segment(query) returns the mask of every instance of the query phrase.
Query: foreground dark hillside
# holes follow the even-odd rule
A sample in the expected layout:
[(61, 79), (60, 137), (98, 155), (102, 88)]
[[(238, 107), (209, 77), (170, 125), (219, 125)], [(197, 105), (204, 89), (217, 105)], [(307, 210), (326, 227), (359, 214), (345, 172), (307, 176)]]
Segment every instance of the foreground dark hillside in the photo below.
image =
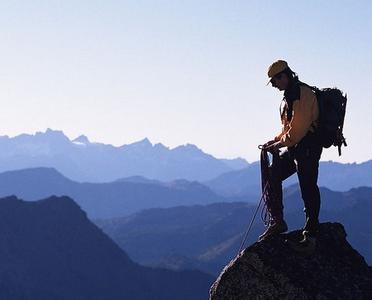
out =
[(69, 197), (54, 197), (34, 202), (25, 202), (13, 196), (0, 199), (0, 299), (206, 299), (211, 281), (211, 277), (198, 271), (178, 272), (142, 267), (133, 262), (117, 245), (98, 228), (88, 220), (85, 213)]
[[(96, 223), (124, 249), (125, 249), (134, 260), (143, 264), (159, 265), (173, 269), (184, 269), (197, 268), (213, 274), (218, 274), (225, 264), (236, 255), (245, 231), (256, 206), (245, 203), (217, 203), (205, 206), (178, 207), (165, 209), (152, 209), (141, 212), (126, 218), (121, 218), (106, 220), (97, 220)], [(322, 200), (321, 221), (335, 221), (343, 223), (348, 233), (348, 240), (372, 265), (372, 224), (370, 220), (370, 214), (372, 210), (372, 188), (363, 188), (353, 189), (347, 192), (336, 192), (321, 188)], [(304, 222), (303, 203), (297, 186), (292, 186), (285, 191), (285, 212), (288, 225), (292, 228), (301, 228)], [(248, 245), (257, 241), (258, 236), (264, 229), (259, 215), (246, 243)]]

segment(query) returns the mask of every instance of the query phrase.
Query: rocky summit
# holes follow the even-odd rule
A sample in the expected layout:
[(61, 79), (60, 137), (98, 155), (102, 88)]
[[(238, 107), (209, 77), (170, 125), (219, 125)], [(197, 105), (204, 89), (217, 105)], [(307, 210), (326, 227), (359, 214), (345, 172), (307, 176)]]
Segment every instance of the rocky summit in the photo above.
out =
[(302, 235), (300, 230), (287, 233), (261, 242), (257, 242), (244, 250), (226, 266), (210, 289), (210, 299), (214, 300), (225, 299), (343, 299), (372, 299), (372, 269), (367, 264), (362, 256), (348, 243), (343, 225), (339, 223), (321, 223), (315, 250), (311, 253), (295, 250), (292, 246), (293, 241), (299, 241)]

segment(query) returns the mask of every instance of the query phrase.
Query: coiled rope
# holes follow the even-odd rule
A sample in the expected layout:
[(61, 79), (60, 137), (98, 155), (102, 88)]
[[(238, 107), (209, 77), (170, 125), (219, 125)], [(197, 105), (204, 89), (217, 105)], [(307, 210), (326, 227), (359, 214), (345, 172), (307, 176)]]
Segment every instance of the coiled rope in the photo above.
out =
[[(239, 248), (238, 254), (241, 252), (247, 239), (256, 218), (258, 212), (262, 204), (263, 204), (261, 212), (261, 218), (265, 226), (268, 226), (272, 220), (272, 217), (268, 208), (268, 202), (272, 194), (273, 189), (270, 178), (270, 163), (268, 155), (268, 150), (267, 152), (262, 144), (257, 147), (261, 150), (260, 162), (261, 168), (261, 184), (262, 192), (255, 211), (247, 228)], [(273, 155), (278, 155), (278, 153), (274, 153)]]

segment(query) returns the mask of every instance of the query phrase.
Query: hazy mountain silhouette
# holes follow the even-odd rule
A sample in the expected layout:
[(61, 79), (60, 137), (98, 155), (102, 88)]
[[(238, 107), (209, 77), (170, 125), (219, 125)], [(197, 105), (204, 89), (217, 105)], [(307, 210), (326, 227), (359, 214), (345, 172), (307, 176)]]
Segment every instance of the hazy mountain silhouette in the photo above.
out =
[[(360, 164), (352, 163), (343, 164), (330, 161), (326, 162), (320, 162), (319, 175), (318, 182), (320, 186), (325, 186), (333, 190), (340, 191), (346, 191), (352, 188), (363, 186), (372, 186), (372, 160)], [(211, 180), (203, 181), (202, 183), (210, 187), (212, 190), (221, 195), (228, 196), (253, 196), (257, 197), (260, 191), (260, 164), (256, 162), (243, 169), (232, 171), (222, 174)], [(297, 175), (295, 174), (284, 182), (284, 186), (287, 187), (297, 182)]]
[(153, 179), (149, 179), (145, 177), (141, 176), (128, 176), (130, 177), (120, 178), (114, 181), (119, 182), (128, 182), (141, 183), (152, 184), (163, 185), (163, 182), (158, 180)]
[(98, 228), (88, 220), (85, 213), (69, 197), (54, 197), (34, 202), (25, 202), (13, 196), (0, 199), (0, 299), (206, 299), (212, 277), (197, 271), (183, 272), (174, 272), (165, 270), (148, 268), (137, 265), (108, 237)]
[(144, 179), (137, 177), (124, 179), (109, 183), (81, 183), (75, 182), (65, 177), (53, 168), (33, 168), (0, 173), (0, 197), (14, 194), (23, 199), (31, 201), (47, 197), (53, 195), (66, 195), (71, 197), (87, 212), (89, 217), (94, 218), (106, 218), (124, 216), (146, 208), (157, 207), (169, 207), (181, 205), (206, 204), (215, 202), (228, 201), (227, 199), (217, 195), (207, 187), (197, 182), (191, 182), (184, 180), (178, 180), (166, 183)]
[(241, 158), (235, 159), (224, 159), (220, 160), (204, 152), (194, 145), (190, 144), (183, 145), (170, 149), (161, 143), (153, 144), (146, 138), (137, 142), (117, 147), (107, 144), (90, 142), (86, 136), (82, 135), (71, 141), (62, 131), (48, 129), (44, 132), (38, 132), (34, 135), (23, 134), (10, 138), (6, 136), (0, 136), (0, 146), (2, 150), (0, 154), (0, 172), (10, 170), (38, 167), (53, 167), (69, 178), (79, 181), (100, 182), (114, 181), (119, 178), (134, 176), (141, 176), (166, 181), (183, 178), (190, 180), (205, 180), (213, 178), (222, 173), (247, 166), (247, 162)]
[[(4, 171), (38, 167), (52, 167), (74, 181), (83, 182), (109, 182), (126, 178), (138, 179), (142, 177), (149, 180), (162, 181), (170, 181), (178, 179), (184, 179), (192, 181), (198, 181), (208, 186), (217, 193), (224, 196), (257, 196), (260, 189), (260, 171), (258, 162), (248, 164), (243, 158), (229, 159), (218, 159), (204, 152), (196, 146), (191, 144), (182, 145), (171, 149), (160, 143), (153, 144), (146, 138), (137, 142), (117, 147), (107, 144), (90, 142), (87, 136), (82, 135), (71, 141), (62, 131), (48, 129), (44, 132), (38, 132), (34, 135), (23, 134), (10, 138), (6, 136), (0, 136), (0, 146), (2, 150), (0, 154), (0, 172)], [(370, 186), (372, 181), (372, 160), (358, 164), (343, 164), (332, 162), (320, 162), (319, 184), (333, 190), (346, 191), (353, 187)], [(298, 180), (295, 175), (285, 181), (285, 186), (289, 186)]]
[[(224, 265), (235, 256), (245, 231), (256, 206), (246, 203), (217, 203), (205, 206), (178, 207), (163, 209), (149, 209), (128, 217), (106, 220), (96, 220), (95, 222), (132, 256), (134, 260), (144, 264), (153, 265), (159, 265), (175, 269), (197, 268), (215, 274), (219, 273)], [(320, 217), (322, 221), (335, 221), (343, 223), (348, 233), (348, 240), (372, 265), (372, 224), (369, 219), (372, 208), (372, 188), (363, 188), (353, 189), (347, 192), (334, 192), (321, 187), (322, 201), (322, 207)], [(297, 186), (292, 186), (285, 191), (285, 213), (287, 222), (290, 228), (301, 228), (304, 222), (303, 203)], [(253, 243), (264, 229), (259, 215), (248, 239), (246, 245)]]
[(236, 158), (234, 159), (219, 159), (222, 161), (233, 169), (235, 170), (242, 169), (248, 166), (250, 166), (249, 165), (245, 159), (240, 158)]

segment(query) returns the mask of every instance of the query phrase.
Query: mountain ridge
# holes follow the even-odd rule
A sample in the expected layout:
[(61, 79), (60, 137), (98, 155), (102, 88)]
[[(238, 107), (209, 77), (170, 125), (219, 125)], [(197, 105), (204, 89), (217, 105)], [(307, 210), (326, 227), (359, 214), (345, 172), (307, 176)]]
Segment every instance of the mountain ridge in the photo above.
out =
[(24, 169), (4, 172), (0, 174), (0, 197), (14, 194), (21, 198), (29, 201), (33, 201), (53, 195), (61, 196), (65, 195), (73, 198), (88, 214), (90, 218), (104, 218), (124, 216), (148, 207), (167, 207), (190, 204), (219, 202), (227, 200), (217, 195), (207, 187), (195, 181), (191, 182), (184, 180), (177, 180), (170, 182), (158, 182), (136, 177), (107, 183), (81, 183), (71, 180), (53, 168), (37, 167), (39, 168)]
[(80, 182), (109, 182), (123, 177), (138, 176), (167, 181), (182, 178), (190, 180), (203, 180), (212, 178), (222, 173), (249, 165), (243, 158), (231, 159), (219, 159), (203, 151), (195, 145), (189, 143), (177, 146), (172, 149), (159, 143), (153, 145), (148, 138), (129, 144), (124, 144), (117, 147), (110, 144), (91, 142), (87, 136), (81, 135), (71, 140), (60, 130), (53, 130), (49, 128), (44, 132), (39, 131), (34, 134), (21, 134), (14, 137), (0, 136), (0, 145), (2, 149), (0, 156), (0, 172), (10, 170), (35, 167), (53, 167), (70, 178)]
[[(131, 255), (134, 260), (146, 265), (160, 266), (175, 269), (196, 268), (215, 275), (236, 253), (240, 246), (244, 233), (256, 208), (256, 204), (237, 202), (225, 203), (223, 202), (205, 205), (184, 206), (169, 208), (159, 208), (147, 209), (126, 217), (106, 220), (93, 220), (100, 227)], [(348, 240), (372, 265), (372, 235), (372, 226), (369, 221), (372, 208), (372, 188), (365, 188), (361, 187), (347, 192), (335, 192), (324, 188), (320, 188), (322, 201), (321, 205), (320, 218), (321, 222), (342, 222), (349, 233)], [(285, 218), (290, 229), (302, 227), (304, 223), (303, 203), (298, 186), (292, 186), (284, 191), (284, 208)], [(254, 243), (265, 228), (260, 220), (259, 213), (245, 244)]]
[[(172, 272), (162, 269), (147, 268), (134, 263), (125, 252), (121, 249), (95, 225), (89, 221), (84, 211), (69, 197), (50, 197), (33, 202), (24, 201), (14, 196), (0, 198), (0, 299), (135, 299), (140, 300), (151, 299), (205, 299), (208, 287), (211, 282), (211, 277), (198, 271), (184, 272)], [(166, 288), (169, 283), (170, 287)]]
[[(319, 167), (318, 185), (323, 186), (338, 191), (346, 191), (352, 188), (363, 186), (372, 186), (372, 160), (361, 163), (348, 163), (344, 164), (331, 161), (321, 161)], [(218, 194), (225, 196), (253, 196), (257, 197), (258, 193), (252, 194), (252, 191), (260, 191), (260, 166), (259, 162), (253, 162), (248, 167), (238, 170), (231, 171), (219, 175), (213, 179), (202, 182)], [(283, 186), (287, 187), (298, 182), (297, 175), (294, 174), (283, 182)]]

